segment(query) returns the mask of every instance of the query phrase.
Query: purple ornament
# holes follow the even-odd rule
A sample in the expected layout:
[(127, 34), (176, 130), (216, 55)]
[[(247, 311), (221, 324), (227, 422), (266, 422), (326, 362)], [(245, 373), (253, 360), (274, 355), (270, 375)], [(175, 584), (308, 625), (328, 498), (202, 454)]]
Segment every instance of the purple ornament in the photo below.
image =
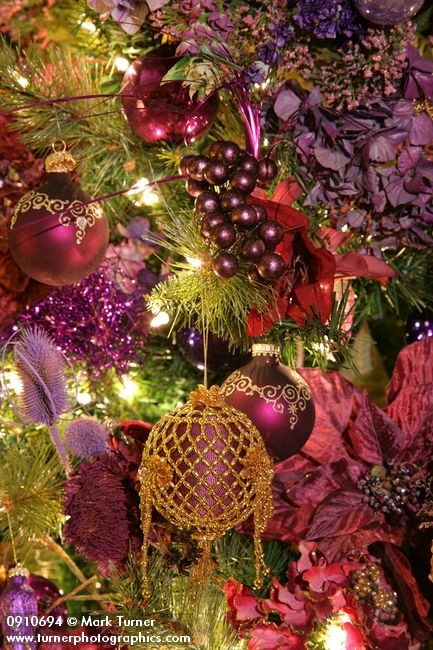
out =
[[(39, 575), (30, 574), (28, 581), (29, 585), (35, 593), (37, 601), (38, 615), (40, 617), (44, 616), (56, 600), (61, 597), (61, 593), (55, 584), (49, 580)], [(68, 612), (65, 602), (49, 612), (55, 619), (55, 625), (65, 626)], [(57, 619), (61, 619), (61, 621), (57, 623)]]
[(424, 4), (424, 0), (354, 0), (355, 7), (363, 17), (374, 23), (382, 25), (394, 25), (408, 20), (418, 12)]
[(262, 205), (258, 204), (250, 204), (255, 210), (257, 214), (258, 219), (258, 223), (262, 223), (268, 220), (268, 215), (266, 210)]
[(251, 261), (260, 259), (266, 250), (266, 246), (264, 242), (260, 239), (256, 237), (250, 237), (245, 240), (241, 252), (242, 257), (246, 259)]
[(194, 142), (208, 130), (216, 115), (219, 101), (216, 92), (205, 101), (190, 99), (188, 89), (183, 86), (181, 81), (174, 81), (162, 84), (162, 80), (165, 75), (179, 59), (169, 55), (169, 50), (162, 46), (149, 55), (138, 59), (131, 64), (125, 74), (122, 84), (122, 104), (129, 123), (133, 131), (147, 143), (153, 144), (159, 141), (180, 142)]
[(259, 172), (259, 163), (255, 157), (245, 154), (241, 159), (237, 166), (237, 170), (243, 170), (248, 172), (257, 177)]
[(228, 253), (221, 253), (215, 257), (212, 263), (212, 268), (215, 273), (222, 278), (229, 278), (235, 275), (239, 268), (239, 264), (234, 254)]
[(206, 215), (215, 212), (219, 210), (219, 203), (218, 196), (215, 192), (211, 191), (204, 191), (197, 196), (195, 203), (195, 208), (200, 214)]
[(241, 204), (233, 209), (231, 213), (231, 219), (232, 223), (243, 229), (250, 229), (257, 225), (258, 221), (257, 213), (253, 206), (245, 204)]
[(231, 165), (237, 162), (239, 158), (241, 153), (241, 149), (236, 143), (229, 141), (220, 141), (219, 153), (219, 157), (224, 160), (227, 164)]
[(205, 238), (211, 237), (210, 236), (212, 229), (216, 226), (224, 223), (224, 217), (220, 212), (215, 212), (210, 214), (203, 217), (201, 221), (200, 228), (201, 235)]
[(186, 190), (188, 194), (194, 197), (198, 197), (198, 196), (209, 188), (208, 184), (204, 181), (198, 181), (192, 178), (188, 178), (185, 185), (186, 186)]
[(264, 279), (269, 280), (276, 280), (281, 276), (285, 269), (285, 265), (284, 261), (282, 257), (276, 253), (266, 253), (260, 260), (257, 265), (258, 270), (260, 274)]
[[(9, 571), (9, 579), (6, 587), (0, 596), (0, 621), (3, 634), (3, 640), (4, 646), (11, 650), (36, 650), (37, 646), (35, 632), (38, 625), (32, 625), (32, 621), (37, 622), (38, 606), (36, 594), (29, 584), (29, 575), (28, 571), (18, 564), (15, 568)], [(28, 637), (25, 641), (11, 640), (17, 635)], [(11, 625), (9, 617), (21, 617)]]
[[(249, 355), (243, 353), (237, 348), (230, 348), (228, 341), (219, 337), (215, 334), (209, 334), (208, 346), (207, 363), (208, 370), (216, 372), (219, 371), (230, 371), (247, 361)], [(177, 344), (181, 353), (197, 370), (204, 370), (204, 351), (203, 334), (194, 328), (184, 328), (177, 333)]]
[(231, 188), (237, 191), (242, 192), (247, 194), (251, 193), (254, 189), (256, 184), (257, 176), (250, 172), (243, 170), (237, 170), (234, 174), (230, 182)]
[(188, 173), (188, 167), (189, 163), (196, 157), (193, 155), (189, 155), (185, 156), (181, 159), (179, 164), (178, 171), (180, 175), (184, 175)]
[(229, 178), (230, 174), (230, 170), (227, 164), (220, 160), (212, 160), (207, 166), (204, 171), (204, 176), (207, 181), (212, 185), (223, 185)]
[(271, 181), (277, 176), (278, 171), (278, 167), (276, 163), (272, 160), (268, 159), (262, 159), (259, 161), (258, 178), (263, 183)]
[(230, 212), (236, 207), (244, 203), (245, 198), (242, 193), (234, 190), (228, 190), (221, 193), (220, 196), (220, 201), (221, 207), (224, 212)]
[(218, 224), (213, 227), (210, 234), (210, 239), (212, 243), (217, 247), (223, 249), (228, 248), (233, 245), (236, 240), (236, 232), (233, 226), (229, 224), (221, 223), (223, 224)]
[(199, 181), (204, 181), (204, 170), (210, 162), (208, 157), (199, 155), (201, 156), (193, 156), (188, 164), (187, 168), (187, 172), (194, 180)]
[(301, 376), (294, 370), (279, 363), (279, 347), (268, 344), (254, 344), (253, 349), (253, 358), (248, 364), (231, 374), (222, 385), (222, 390), (226, 397), (227, 403), (245, 413), (260, 431), (270, 455), (279, 462), (299, 452), (308, 439), (313, 429), (315, 417), (315, 411), (310, 389)]
[(283, 236), (283, 230), (280, 224), (275, 221), (269, 220), (262, 223), (259, 229), (259, 236), (264, 242), (268, 248), (274, 248), (282, 240)]

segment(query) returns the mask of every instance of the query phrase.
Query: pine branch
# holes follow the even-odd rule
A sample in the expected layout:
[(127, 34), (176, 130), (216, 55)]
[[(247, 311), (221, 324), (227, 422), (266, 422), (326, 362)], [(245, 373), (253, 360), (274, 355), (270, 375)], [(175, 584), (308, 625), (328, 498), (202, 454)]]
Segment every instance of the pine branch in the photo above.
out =
[(55, 534), (59, 532), (62, 519), (62, 504), (63, 498), (62, 483), (65, 477), (57, 456), (41, 431), (32, 434), (26, 429), (20, 438), (9, 437), (0, 450), (0, 531), (0, 535), (9, 540), (8, 512), (10, 517), (13, 534), (18, 544), (25, 545), (34, 539), (49, 534)]

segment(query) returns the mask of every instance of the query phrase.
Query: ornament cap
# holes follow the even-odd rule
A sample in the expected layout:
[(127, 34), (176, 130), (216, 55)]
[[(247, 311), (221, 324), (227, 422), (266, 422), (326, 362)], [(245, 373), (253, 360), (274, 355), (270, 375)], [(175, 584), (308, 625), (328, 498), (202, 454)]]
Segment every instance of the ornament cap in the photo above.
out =
[(17, 563), (17, 565), (16, 566), (11, 568), (8, 572), (8, 577), (20, 576), (25, 577), (29, 577), (29, 572), (21, 563)]
[(280, 346), (269, 343), (257, 343), (252, 345), (252, 357), (263, 356), (267, 356), (271, 355), (273, 356), (280, 357)]
[(55, 148), (58, 146), (58, 141), (52, 144), (53, 153), (48, 156), (45, 161), (45, 168), (47, 172), (69, 172), (74, 170), (76, 166), (76, 162), (71, 153), (66, 150), (66, 145), (63, 140), (61, 140), (59, 149)]

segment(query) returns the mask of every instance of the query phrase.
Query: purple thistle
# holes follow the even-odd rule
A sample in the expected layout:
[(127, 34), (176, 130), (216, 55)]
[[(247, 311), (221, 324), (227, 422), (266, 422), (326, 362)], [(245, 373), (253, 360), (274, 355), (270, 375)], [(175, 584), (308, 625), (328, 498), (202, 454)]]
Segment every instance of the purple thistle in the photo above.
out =
[(136, 463), (120, 454), (108, 452), (98, 458), (81, 464), (79, 468), (69, 479), (66, 485), (66, 493), (65, 512), (67, 519), (64, 529), (64, 542), (73, 544), (77, 552), (81, 554), (85, 560), (98, 562), (98, 568), (104, 575), (108, 572), (110, 561), (121, 567), (127, 557), (130, 550), (138, 550), (141, 545), (139, 498), (133, 485), (132, 474), (137, 471), (139, 462), (139, 452)]
[(109, 431), (107, 427), (94, 418), (90, 417), (86, 418), (81, 418), (73, 420), (68, 426), (65, 437), (65, 443), (68, 449), (76, 456), (80, 458), (89, 458), (93, 455), (106, 452), (109, 448), (108, 437), (109, 439)]
[(20, 395), (20, 407), (18, 412), (24, 424), (45, 424), (47, 427), (67, 472), (71, 470), (63, 444), (57, 432), (56, 423), (61, 415), (68, 407), (68, 402), (66, 368), (64, 357), (55, 346), (53, 340), (38, 325), (24, 330), (14, 347), (14, 356), (18, 375), (22, 385), (22, 391)]

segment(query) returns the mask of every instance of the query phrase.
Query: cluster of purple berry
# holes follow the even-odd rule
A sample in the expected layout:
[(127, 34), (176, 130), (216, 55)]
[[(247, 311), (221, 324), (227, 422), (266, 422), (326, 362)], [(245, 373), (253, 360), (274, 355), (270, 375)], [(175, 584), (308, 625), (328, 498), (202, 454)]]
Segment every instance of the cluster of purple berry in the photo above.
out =
[(402, 514), (403, 510), (416, 512), (420, 504), (421, 491), (420, 486), (412, 479), (413, 471), (408, 465), (394, 465), (390, 464), (387, 468), (380, 466), (374, 466), (371, 471), (358, 481), (357, 485), (365, 494), (364, 501), (376, 510), (380, 510), (386, 515), (392, 517), (398, 516)]
[(200, 216), (200, 224), (201, 236), (213, 246), (212, 269), (219, 277), (228, 278), (234, 276), (239, 270), (239, 258), (250, 264), (248, 275), (252, 281), (273, 281), (279, 278), (286, 268), (283, 259), (274, 249), (283, 238), (283, 230), (279, 223), (269, 219), (265, 208), (248, 196), (252, 193), (258, 182), (265, 183), (274, 179), (278, 171), (276, 163), (269, 159), (258, 160), (241, 149), (236, 143), (228, 141), (216, 141), (208, 148), (208, 155), (187, 155), (180, 161), (179, 172), (183, 175), (187, 175), (186, 188), (188, 193), (195, 198), (195, 210)]

